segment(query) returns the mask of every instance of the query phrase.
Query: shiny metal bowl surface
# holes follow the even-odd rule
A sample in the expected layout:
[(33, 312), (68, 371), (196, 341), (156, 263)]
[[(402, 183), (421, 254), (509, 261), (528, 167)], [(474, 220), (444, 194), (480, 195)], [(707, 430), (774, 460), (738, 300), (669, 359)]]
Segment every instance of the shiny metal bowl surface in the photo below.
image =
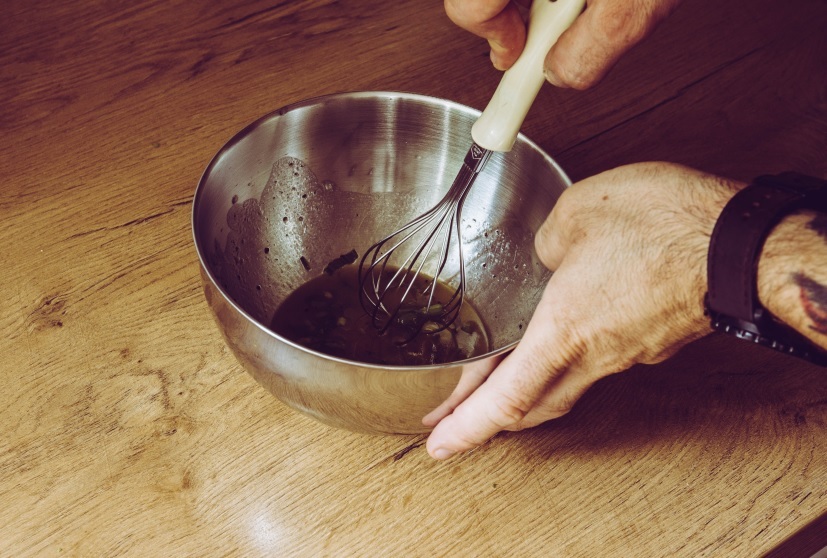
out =
[(275, 309), (290, 292), (319, 273), (327, 262), (355, 248), (360, 255), (369, 245), (435, 204), (450, 185), (471, 142), (470, 128), (480, 112), (449, 101), (412, 94), (387, 92), (358, 92), (320, 97), (288, 106), (255, 121), (232, 138), (209, 163), (197, 187), (193, 204), (192, 226), (206, 300), (229, 347), (247, 371), (282, 402), (325, 423), (352, 430), (376, 433), (414, 433), (427, 431), (420, 420), (450, 395), (462, 375), (488, 374), (520, 338), (550, 276), (533, 251), (533, 236), (570, 180), (555, 162), (522, 134), (511, 152), (494, 154), (467, 197), (462, 214), (463, 245), (467, 282), (467, 297), (484, 318), (493, 350), (486, 355), (450, 364), (414, 367), (385, 367), (335, 358), (304, 348), (267, 329)]

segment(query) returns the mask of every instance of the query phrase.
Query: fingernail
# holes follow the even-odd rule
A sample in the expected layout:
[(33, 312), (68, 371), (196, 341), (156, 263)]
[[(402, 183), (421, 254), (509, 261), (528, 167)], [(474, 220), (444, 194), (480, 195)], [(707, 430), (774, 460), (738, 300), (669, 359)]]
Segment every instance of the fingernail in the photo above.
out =
[(456, 452), (452, 450), (445, 448), (437, 448), (433, 453), (433, 457), (439, 460), (444, 460), (448, 459), (456, 454)]
[(488, 39), (488, 43), (492, 51), (494, 51), (498, 53), (503, 53), (507, 50), (505, 46), (499, 42), (493, 39)]
[(505, 70), (504, 65), (502, 62), (502, 57), (507, 51), (503, 45), (492, 39), (489, 39), (488, 41), (490, 48), (490, 59), (495, 68), (499, 70)]
[(554, 86), (562, 88), (569, 88), (569, 86), (562, 81), (558, 76), (549, 69), (545, 69), (544, 72), (545, 79)]

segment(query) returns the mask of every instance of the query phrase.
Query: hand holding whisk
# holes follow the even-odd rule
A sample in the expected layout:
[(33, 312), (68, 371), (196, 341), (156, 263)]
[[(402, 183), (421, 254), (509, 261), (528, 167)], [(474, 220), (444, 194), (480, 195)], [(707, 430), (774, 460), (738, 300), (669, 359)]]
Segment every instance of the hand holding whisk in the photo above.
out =
[[(465, 274), (460, 223), (462, 206), (475, 179), (493, 151), (506, 152), (512, 148), (527, 113), (544, 82), (543, 63), (547, 52), (582, 11), (586, 0), (534, 0), (530, 11), (528, 35), (525, 48), (517, 61), (503, 76), (498, 87), (487, 106), (472, 128), (472, 144), (457, 175), (445, 196), (432, 208), (370, 247), (364, 254), (359, 265), (359, 295), (362, 306), (372, 317), (374, 325), (383, 332), (393, 323), (410, 324), (414, 336), (422, 329), (433, 334), (448, 327), (458, 316), (465, 294)], [(458, 262), (458, 273), (451, 286), (451, 293), (443, 301), (436, 298), (437, 286), (449, 260)]]

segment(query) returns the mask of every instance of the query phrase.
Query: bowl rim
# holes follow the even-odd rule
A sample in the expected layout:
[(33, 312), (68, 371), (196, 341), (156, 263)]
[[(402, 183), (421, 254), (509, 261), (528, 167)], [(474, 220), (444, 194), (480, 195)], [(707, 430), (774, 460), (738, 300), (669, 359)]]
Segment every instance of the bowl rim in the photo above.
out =
[[(263, 333), (300, 351), (328, 361), (363, 368), (398, 372), (413, 371), (421, 371), (464, 366), (508, 353), (520, 342), (525, 329), (518, 339), (502, 347), (471, 358), (447, 363), (424, 365), (386, 365), (362, 362), (329, 355), (306, 347), (281, 336), (254, 318), (238, 304), (230, 296), (216, 279), (207, 263), (196, 233), (196, 218), (207, 178), (222, 156), (250, 134), (250, 132), (271, 119), (280, 117), (292, 111), (336, 99), (352, 99), (356, 98), (375, 99), (379, 98), (415, 100), (426, 104), (453, 109), (477, 118), (481, 115), (481, 111), (457, 102), (423, 94), (399, 91), (349, 91), (316, 96), (285, 105), (262, 116), (251, 122), (230, 137), (210, 159), (199, 179), (193, 196), (191, 214), (191, 234), (201, 269), (208, 279), (224, 300), (250, 324), (256, 327)], [(557, 162), (536, 143), (519, 131), (517, 140), (527, 145), (544, 158), (548, 164), (556, 170), (566, 189), (572, 184), (571, 179)]]

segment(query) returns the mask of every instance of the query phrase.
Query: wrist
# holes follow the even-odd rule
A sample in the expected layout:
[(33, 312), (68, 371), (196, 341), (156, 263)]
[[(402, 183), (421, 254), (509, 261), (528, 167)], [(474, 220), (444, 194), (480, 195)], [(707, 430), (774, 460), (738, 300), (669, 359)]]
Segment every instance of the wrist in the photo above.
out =
[(812, 309), (813, 302), (807, 290), (818, 289), (817, 285), (827, 285), (827, 237), (823, 236), (810, 225), (822, 214), (809, 210), (802, 210), (785, 217), (768, 235), (759, 258), (757, 268), (757, 288), (759, 301), (774, 316), (814, 342), (823, 346), (825, 342), (825, 334), (820, 332), (817, 317), (818, 311)]
[[(827, 352), (819, 348), (819, 341), (826, 346), (825, 339), (813, 338), (815, 333), (827, 336), (827, 281), (820, 283), (818, 279), (827, 275), (824, 241), (803, 236), (802, 210), (827, 211), (827, 181), (792, 173), (774, 176), (761, 176), (731, 198), (718, 218), (711, 237), (708, 256), (708, 289), (706, 304), (713, 329), (827, 366)], [(827, 237), (827, 228), (809, 214), (813, 233)], [(793, 299), (797, 287), (799, 301), (796, 305)]]

